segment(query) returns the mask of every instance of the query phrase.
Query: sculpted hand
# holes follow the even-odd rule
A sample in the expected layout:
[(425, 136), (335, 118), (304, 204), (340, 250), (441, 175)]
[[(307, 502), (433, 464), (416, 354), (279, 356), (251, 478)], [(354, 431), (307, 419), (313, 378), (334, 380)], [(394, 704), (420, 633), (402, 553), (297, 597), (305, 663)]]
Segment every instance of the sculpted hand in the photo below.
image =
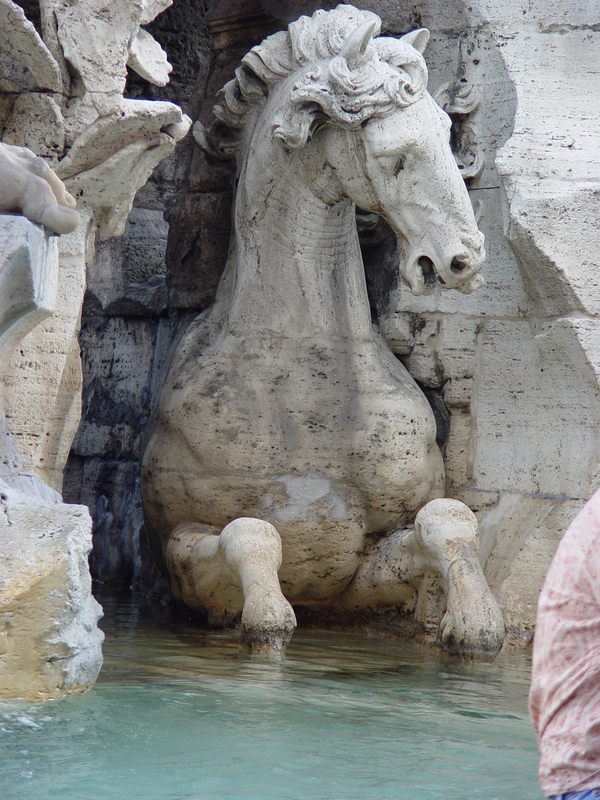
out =
[(71, 233), (80, 222), (80, 216), (75, 210), (76, 202), (74, 197), (70, 195), (63, 183), (45, 161), (26, 148), (0, 143), (0, 211), (20, 212), (33, 222), (40, 223), (56, 234)]

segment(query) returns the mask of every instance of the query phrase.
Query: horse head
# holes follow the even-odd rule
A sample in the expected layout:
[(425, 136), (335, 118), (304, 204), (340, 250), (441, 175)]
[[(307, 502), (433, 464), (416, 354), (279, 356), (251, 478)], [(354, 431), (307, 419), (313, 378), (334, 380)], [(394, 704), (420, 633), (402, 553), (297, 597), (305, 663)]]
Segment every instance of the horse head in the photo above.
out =
[(215, 107), (216, 121), (208, 135), (198, 125), (195, 130), (196, 141), (206, 150), (237, 159), (240, 168), (257, 117), (275, 88), (279, 102), (270, 131), (289, 153), (297, 152), (305, 165), (304, 176), (314, 193), (330, 206), (348, 197), (364, 210), (382, 215), (400, 239), (405, 259), (399, 270), (415, 295), (429, 291), (438, 280), (467, 294), (484, 284), (479, 273), (484, 260), (483, 236), (477, 227), (469, 197), (449, 145), (450, 119), (427, 92), (427, 68), (422, 55), (430, 35), (424, 28), (397, 39), (378, 36), (382, 23), (377, 15), (343, 4), (330, 12), (320, 10), (289, 25), (289, 29), (269, 37), (245, 56), (234, 80), (225, 86)]

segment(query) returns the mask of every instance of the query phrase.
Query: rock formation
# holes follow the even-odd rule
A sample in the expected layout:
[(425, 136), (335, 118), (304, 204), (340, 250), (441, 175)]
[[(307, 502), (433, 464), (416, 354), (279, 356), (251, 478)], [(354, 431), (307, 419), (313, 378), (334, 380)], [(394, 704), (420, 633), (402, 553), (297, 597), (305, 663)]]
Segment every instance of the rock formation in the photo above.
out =
[[(102, 663), (101, 644), (103, 636), (97, 625), (102, 610), (91, 594), (91, 581), (87, 559), (92, 544), (90, 515), (86, 507), (63, 504), (59, 493), (43, 482), (38, 475), (26, 473), (22, 456), (5, 418), (2, 385), (0, 381), (0, 698), (23, 697), (34, 700), (56, 698), (67, 692), (84, 690), (93, 684)], [(0, 223), (0, 380), (18, 344), (54, 311), (58, 291), (59, 269), (57, 239), (23, 216), (1, 215)], [(57, 211), (51, 218), (52, 223), (72, 225), (77, 214), (71, 210), (72, 198), (64, 194), (59, 179), (29, 151), (19, 150), (19, 157), (46, 176), (69, 214), (63, 220)], [(55, 210), (63, 207), (61, 203), (49, 201), (49, 207)], [(24, 202), (24, 210), (31, 211), (30, 202)]]
[(81, 414), (81, 374), (77, 342), (87, 263), (93, 256), (96, 230), (110, 237), (122, 233), (135, 195), (156, 166), (187, 131), (189, 123), (175, 104), (129, 100), (123, 97), (128, 65), (163, 84), (169, 78), (166, 56), (142, 28), (170, 4), (169, 0), (112, 0), (108, 15), (93, 0), (40, 0), (40, 33), (13, 0), (0, 0), (0, 50), (5, 56), (0, 67), (0, 127), (4, 143), (28, 148), (48, 161), (76, 200), (84, 222), (74, 234), (60, 239), (59, 295), (53, 321), (36, 329), (22, 344), (6, 371), (6, 414), (28, 469), (60, 491), (62, 472)]
[[(11, 0), (0, 0), (0, 213), (0, 350), (0, 477), (2, 484), (0, 606), (2, 696), (54, 697), (92, 685), (101, 663), (101, 634), (95, 626), (101, 610), (92, 597), (87, 558), (91, 545), (91, 522), (87, 509), (61, 504), (62, 473), (81, 412), (81, 371), (78, 337), (87, 263), (93, 256), (96, 232), (112, 237), (122, 232), (135, 195), (152, 171), (186, 133), (190, 123), (178, 106), (123, 98), (128, 67), (161, 86), (167, 82), (170, 68), (163, 50), (143, 28), (170, 4), (170, 0), (111, 0), (106, 8), (91, 0), (40, 0), (38, 13), (30, 21), (21, 6)], [(62, 234), (59, 241), (48, 233)]]

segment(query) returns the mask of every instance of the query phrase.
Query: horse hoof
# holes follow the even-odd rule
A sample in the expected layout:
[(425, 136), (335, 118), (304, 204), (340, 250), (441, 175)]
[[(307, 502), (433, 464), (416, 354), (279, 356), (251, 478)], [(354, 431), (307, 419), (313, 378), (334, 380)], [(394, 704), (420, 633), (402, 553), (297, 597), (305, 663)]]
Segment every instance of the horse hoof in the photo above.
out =
[(296, 626), (296, 618), (292, 607), (283, 595), (269, 592), (263, 595), (259, 594), (246, 598), (242, 615), (242, 642), (254, 653), (282, 653), (290, 640)]
[(452, 655), (492, 658), (498, 653), (502, 646), (505, 634), (505, 627), (502, 613), (491, 593), (489, 597), (478, 603), (471, 598), (471, 606), (460, 609), (449, 609), (444, 616), (440, 624), (440, 638), (443, 648)]

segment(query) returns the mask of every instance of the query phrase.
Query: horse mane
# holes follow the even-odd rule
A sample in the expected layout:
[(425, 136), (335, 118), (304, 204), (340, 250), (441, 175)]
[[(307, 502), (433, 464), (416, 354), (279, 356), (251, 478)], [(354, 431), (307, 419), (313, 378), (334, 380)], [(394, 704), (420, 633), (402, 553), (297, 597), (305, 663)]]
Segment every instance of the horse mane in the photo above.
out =
[(234, 76), (218, 94), (214, 111), (215, 121), (197, 142), (212, 155), (237, 160), (244, 151), (249, 137), (272, 89), (294, 73), (297, 78), (276, 114), (272, 126), (274, 134), (289, 150), (304, 146), (318, 125), (327, 121), (354, 128), (373, 116), (383, 116), (398, 106), (407, 106), (419, 98), (427, 85), (427, 68), (419, 51), (409, 42), (388, 37), (374, 38), (381, 31), (381, 19), (375, 14), (345, 4), (330, 11), (317, 10), (311, 17), (302, 16), (286, 30), (273, 34), (248, 52)]

